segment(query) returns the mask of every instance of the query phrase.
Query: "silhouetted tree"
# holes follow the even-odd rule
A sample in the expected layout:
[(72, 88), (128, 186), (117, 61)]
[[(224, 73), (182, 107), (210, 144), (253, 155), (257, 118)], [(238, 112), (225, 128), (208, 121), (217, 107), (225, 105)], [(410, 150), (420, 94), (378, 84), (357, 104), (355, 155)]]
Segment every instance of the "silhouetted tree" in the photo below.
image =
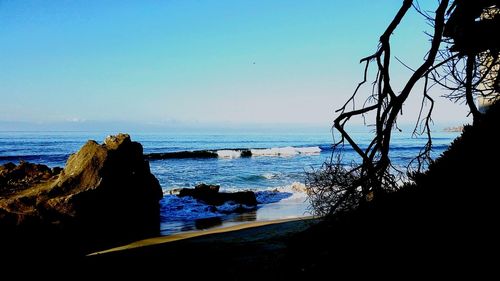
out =
[[(373, 54), (360, 60), (365, 65), (363, 79), (357, 86), (351, 97), (337, 110), (339, 114), (334, 121), (333, 130), (340, 132), (340, 139), (334, 143), (334, 154), (342, 155), (344, 145), (349, 145), (361, 157), (359, 163), (348, 166), (341, 165), (341, 156), (332, 157), (332, 161), (325, 163), (321, 169), (308, 174), (307, 183), (314, 211), (320, 215), (327, 215), (341, 209), (348, 209), (375, 198), (380, 194), (397, 190), (405, 173), (392, 165), (389, 153), (393, 129), (397, 127), (397, 118), (403, 111), (403, 105), (411, 94), (422, 93), (422, 101), (418, 118), (413, 134), (427, 136), (427, 142), (407, 167), (406, 174), (410, 175), (425, 168), (431, 161), (430, 154), (432, 147), (431, 129), (432, 115), (434, 108), (434, 101), (428, 90), (437, 85), (449, 90), (444, 96), (455, 102), (465, 101), (475, 122), (480, 122), (482, 114), (474, 102), (478, 96), (487, 101), (495, 99), (499, 88), (499, 44), (497, 39), (500, 29), (499, 0), (457, 0), (453, 1), (443, 0), (439, 1), (434, 12), (423, 11), (417, 1), (404, 0), (399, 10), (380, 38), (378, 50)], [(430, 48), (423, 62), (412, 74), (401, 89), (396, 89), (391, 81), (391, 36), (412, 7), (430, 23), (433, 29)], [(375, 131), (373, 138), (367, 147), (361, 147), (348, 132), (346, 125), (352, 117), (365, 116), (372, 113)], [(374, 63), (377, 69), (372, 89), (365, 102), (360, 108), (354, 103), (362, 87), (368, 80), (368, 70)], [(422, 91), (414, 91), (419, 81), (423, 81)]]

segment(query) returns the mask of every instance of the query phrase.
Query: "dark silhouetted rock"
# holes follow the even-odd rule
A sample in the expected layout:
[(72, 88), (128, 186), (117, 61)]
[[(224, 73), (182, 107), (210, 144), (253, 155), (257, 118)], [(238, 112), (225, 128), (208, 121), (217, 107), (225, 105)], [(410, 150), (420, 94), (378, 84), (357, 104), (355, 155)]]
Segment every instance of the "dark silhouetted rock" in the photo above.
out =
[(184, 188), (180, 190), (179, 195), (180, 197), (189, 196), (194, 197), (205, 198), (213, 196), (217, 196), (219, 191), (220, 187), (219, 185), (211, 185), (203, 184), (204, 183), (197, 185), (194, 189)]
[(257, 201), (254, 192), (250, 191), (246, 191), (238, 192), (231, 193), (219, 192), (219, 185), (213, 185), (199, 184), (194, 189), (186, 188), (181, 189), (179, 193), (178, 197), (190, 196), (207, 204), (219, 206), (229, 201), (236, 202), (234, 203), (252, 206), (257, 205)]
[(176, 152), (156, 153), (146, 154), (147, 159), (153, 160), (174, 159), (200, 158), (217, 158), (218, 156), (217, 152), (206, 150), (202, 150), (198, 151), (184, 151)]
[[(9, 195), (0, 199), (0, 225), (13, 224), (20, 226), (39, 225), (56, 225), (64, 229), (68, 228), (80, 233), (98, 237), (107, 235), (134, 236), (159, 231), (159, 201), (162, 197), (162, 192), (158, 180), (151, 174), (148, 161), (144, 157), (141, 143), (132, 142), (128, 134), (107, 137), (102, 145), (94, 141), (89, 141), (76, 153), (70, 156), (65, 167), (60, 173), (58, 177)], [(27, 178), (39, 177), (49, 179), (58, 169), (52, 170), (45, 166), (35, 165), (36, 169), (31, 168), (27, 163), (22, 163), (12, 171), (23, 165), (27, 167), (16, 177)], [(5, 174), (5, 168), (2, 168), (1, 174)], [(6, 168), (11, 170), (12, 164)]]
[(251, 157), (252, 155), (252, 154), (251, 150), (245, 149), (247, 150), (242, 150), (241, 153), (241, 157)]

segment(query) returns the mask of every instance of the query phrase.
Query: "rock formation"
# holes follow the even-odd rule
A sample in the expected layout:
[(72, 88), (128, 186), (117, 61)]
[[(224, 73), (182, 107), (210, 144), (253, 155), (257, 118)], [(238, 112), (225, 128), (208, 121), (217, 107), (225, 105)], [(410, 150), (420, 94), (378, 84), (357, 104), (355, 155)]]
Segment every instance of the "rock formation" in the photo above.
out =
[(237, 204), (241, 204), (251, 206), (257, 205), (257, 201), (254, 192), (250, 191), (246, 191), (230, 193), (220, 192), (219, 191), (220, 186), (216, 185), (198, 184), (194, 189), (186, 188), (181, 189), (178, 196), (182, 197), (186, 196), (190, 196), (205, 203), (210, 205), (214, 205), (218, 206), (230, 201), (236, 202)]
[[(141, 144), (131, 140), (128, 134), (107, 137), (102, 145), (90, 140), (76, 153), (70, 156), (64, 169), (54, 178), (55, 172), (42, 165), (23, 163), (17, 166), (10, 164), (0, 168), (0, 185), (8, 186), (9, 192), (0, 198), (0, 229), (12, 227), (40, 230), (40, 225), (47, 227), (56, 226), (63, 229), (69, 229), (83, 235), (100, 236), (111, 235), (134, 236), (159, 231), (159, 201), (163, 195), (158, 180), (151, 174), (148, 161), (145, 160)], [(25, 176), (13, 181), (12, 172), (26, 169)], [(12, 189), (15, 184), (5, 185), (5, 178), (10, 183), (23, 183), (19, 189)], [(44, 181), (25, 180), (36, 178)], [(31, 182), (35, 186), (25, 186)], [(25, 167), (38, 167), (28, 169)], [(10, 178), (4, 176), (9, 174)]]

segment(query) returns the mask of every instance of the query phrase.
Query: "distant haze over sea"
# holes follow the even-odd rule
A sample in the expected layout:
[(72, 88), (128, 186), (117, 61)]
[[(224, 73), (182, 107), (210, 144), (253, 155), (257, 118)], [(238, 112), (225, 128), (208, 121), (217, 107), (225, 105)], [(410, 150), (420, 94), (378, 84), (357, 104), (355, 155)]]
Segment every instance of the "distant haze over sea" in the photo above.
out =
[[(70, 121), (44, 122), (12, 121), (0, 121), (0, 131), (30, 131), (34, 132), (55, 131), (75, 131), (98, 132), (109, 132), (110, 134), (120, 132), (130, 133), (137, 132), (160, 132), (183, 133), (223, 133), (237, 133), (241, 132), (248, 133), (254, 132), (259, 133), (321, 133), (329, 134), (331, 129), (332, 124), (328, 123), (320, 124), (312, 124), (270, 123), (266, 124), (252, 123), (229, 123), (187, 122), (177, 121), (155, 122), (106, 121), (82, 120), (72, 120)], [(446, 128), (465, 125), (459, 122), (449, 121), (445, 122), (436, 123), (431, 127), (435, 131), (441, 131)], [(371, 131), (372, 127), (359, 124), (350, 125), (349, 130), (356, 131)], [(399, 126), (405, 131), (413, 130), (414, 124), (406, 123)]]

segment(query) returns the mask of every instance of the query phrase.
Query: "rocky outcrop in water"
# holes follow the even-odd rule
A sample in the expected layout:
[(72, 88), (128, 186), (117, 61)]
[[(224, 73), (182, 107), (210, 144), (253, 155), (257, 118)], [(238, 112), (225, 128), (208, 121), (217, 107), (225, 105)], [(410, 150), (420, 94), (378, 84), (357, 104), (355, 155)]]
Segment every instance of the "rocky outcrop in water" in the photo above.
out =
[(257, 205), (256, 197), (254, 192), (250, 191), (235, 192), (233, 193), (219, 192), (220, 186), (216, 185), (198, 184), (194, 189), (186, 188), (181, 189), (178, 196), (182, 197), (186, 196), (190, 196), (207, 204), (212, 205), (218, 206), (230, 201), (240, 204), (251, 206)]
[[(74, 230), (78, 232), (97, 236), (111, 234), (130, 235), (156, 232), (159, 228), (159, 201), (163, 196), (158, 180), (151, 174), (148, 161), (145, 160), (141, 143), (132, 142), (128, 134), (107, 137), (102, 145), (90, 140), (76, 153), (70, 156), (64, 169), (54, 178), (56, 172), (45, 166), (23, 163), (15, 167), (10, 164), (2, 166), (0, 173), (4, 182), (0, 182), (10, 191), (0, 198), (0, 228), (15, 227), (39, 229), (43, 226)], [(23, 183), (16, 189), (14, 183)], [(6, 178), (9, 185), (4, 184)]]
[(147, 154), (146, 157), (151, 160), (176, 159), (183, 159), (194, 158), (192, 159), (201, 158), (217, 158), (218, 156), (216, 152), (212, 151), (204, 150), (200, 150), (202, 151), (185, 151), (175, 152), (159, 153), (155, 153)]
[[(170, 152), (158, 153), (151, 153), (145, 155), (147, 159), (152, 160), (180, 159), (195, 159), (218, 158), (225, 158), (248, 157), (252, 157), (252, 153), (250, 149), (220, 149), (218, 150), (207, 150), (185, 151)], [(224, 154), (228, 152), (230, 154)]]

